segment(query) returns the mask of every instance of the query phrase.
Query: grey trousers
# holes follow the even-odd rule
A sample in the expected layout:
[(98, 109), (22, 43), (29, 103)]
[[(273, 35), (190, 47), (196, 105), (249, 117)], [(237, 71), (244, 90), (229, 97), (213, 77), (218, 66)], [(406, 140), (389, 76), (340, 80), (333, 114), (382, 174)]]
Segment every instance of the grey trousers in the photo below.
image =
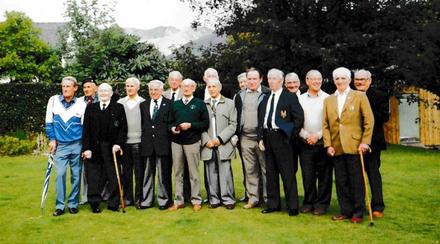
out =
[(218, 150), (213, 150), (213, 155), (212, 160), (204, 161), (206, 166), (207, 174), (207, 180), (210, 194), (209, 199), (210, 204), (218, 204), (223, 203), (224, 205), (235, 204), (235, 197), (233, 177), (231, 166), (231, 160), (220, 160), (220, 158)]
[(246, 189), (248, 194), (249, 202), (255, 205), (259, 203), (260, 199), (260, 193), (263, 193), (263, 200), (265, 204), (267, 202), (266, 173), (266, 164), (264, 152), (259, 149), (257, 139), (251, 139), (245, 136), (241, 136), (240, 143), (245, 169), (246, 185)]
[(191, 204), (201, 204), (202, 200), (201, 193), (201, 188), (199, 167), (200, 157), (201, 141), (195, 142), (197, 143), (186, 145), (178, 144), (173, 141), (171, 145), (172, 153), (173, 165), (175, 180), (175, 204), (179, 205), (184, 204), (183, 187), (184, 164), (187, 162), (189, 171), (190, 182), (191, 188)]
[(145, 157), (145, 168), (143, 181), (142, 192), (142, 196), (139, 205), (142, 207), (150, 207), (154, 205), (154, 199), (155, 181), (156, 169), (157, 167), (158, 182), (158, 186), (157, 201), (159, 206), (169, 206), (172, 200), (171, 197), (171, 180), (169, 175), (168, 177), (164, 171), (171, 170), (166, 168), (170, 158), (164, 157), (152, 156), (154, 157)]

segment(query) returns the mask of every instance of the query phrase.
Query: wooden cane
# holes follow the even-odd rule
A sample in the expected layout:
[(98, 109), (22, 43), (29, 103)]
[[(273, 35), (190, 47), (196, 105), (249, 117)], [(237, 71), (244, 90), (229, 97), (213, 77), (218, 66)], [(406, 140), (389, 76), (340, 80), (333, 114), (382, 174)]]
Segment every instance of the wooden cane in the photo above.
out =
[[(371, 205), (368, 188), (368, 180), (366, 174), (364, 162), (363, 153), (361, 150), (359, 151), (360, 157), (363, 177), (365, 190), (365, 198), (366, 204), (368, 208), (369, 216), (370, 226), (374, 226), (373, 217), (372, 212)], [(369, 147), (369, 151), (371, 152), (371, 150)]]
[[(123, 198), (123, 191), (122, 187), (119, 173), (119, 169), (116, 156), (116, 152), (113, 151), (113, 156), (116, 173), (118, 184), (120, 198), (121, 206), (123, 213), (125, 213), (125, 202)], [(122, 149), (120, 149), (120, 150), (120, 154), (122, 157), (123, 153)]]

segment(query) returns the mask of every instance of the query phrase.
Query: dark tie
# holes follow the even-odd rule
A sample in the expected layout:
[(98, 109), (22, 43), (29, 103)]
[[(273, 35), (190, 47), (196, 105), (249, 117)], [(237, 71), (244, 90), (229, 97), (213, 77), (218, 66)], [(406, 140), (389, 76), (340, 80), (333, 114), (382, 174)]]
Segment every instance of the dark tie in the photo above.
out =
[(102, 111), (104, 111), (106, 108), (106, 104), (104, 103), (102, 107)]
[(173, 92), (172, 95), (171, 100), (174, 101), (175, 99), (175, 92)]
[(94, 97), (90, 96), (88, 97), (87, 98), (87, 104), (91, 104), (93, 102), (93, 98)]
[(155, 120), (157, 115), (158, 109), (158, 105), (157, 100), (154, 100), (155, 105), (154, 106), (152, 118), (152, 120)]
[(213, 99), (211, 101), (211, 108), (215, 115), (216, 111), (216, 101), (217, 100)]
[(184, 102), (185, 105), (187, 105), (189, 101), (188, 99), (185, 99)]
[(274, 107), (274, 98), (275, 94), (272, 94), (270, 103), (270, 107), (268, 116), (267, 121), (267, 126), (270, 130), (272, 127), (272, 118)]

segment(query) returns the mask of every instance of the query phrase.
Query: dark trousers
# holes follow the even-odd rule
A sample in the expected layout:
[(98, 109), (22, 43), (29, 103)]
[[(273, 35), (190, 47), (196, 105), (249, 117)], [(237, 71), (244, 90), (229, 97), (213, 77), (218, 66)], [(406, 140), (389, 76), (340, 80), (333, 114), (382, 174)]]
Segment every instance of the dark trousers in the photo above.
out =
[[(112, 152), (112, 148), (113, 144), (106, 142), (100, 142), (99, 146), (99, 150), (92, 151), (92, 160), (89, 160), (86, 165), (88, 188), (87, 192), (88, 194), (88, 200), (92, 208), (100, 207), (99, 206), (102, 200), (101, 194), (103, 187), (103, 182), (102, 178), (105, 177), (107, 180), (107, 189), (109, 196), (107, 203), (109, 207), (118, 208), (120, 203), (119, 198), (118, 184)], [(118, 159), (118, 164), (119, 172), (121, 172), (120, 159)]]
[[(123, 156), (124, 162), (122, 165), (122, 167), (124, 198), (126, 205), (131, 205), (138, 202), (142, 195), (142, 186), (144, 175), (144, 171), (145, 167), (144, 163), (141, 159), (139, 149), (139, 143), (133, 144), (125, 144)], [(134, 169), (135, 181), (135, 199), (133, 196), (133, 171)]]
[(333, 161), (335, 170), (336, 190), (339, 204), (341, 210), (341, 214), (351, 217), (362, 217), (365, 207), (365, 197), (361, 164), (360, 160), (359, 155), (344, 154), (334, 157)]
[(294, 170), (295, 176), (298, 170), (299, 159), (300, 153), (300, 148), (301, 150), (299, 139), (296, 138), (292, 140), (292, 144), (293, 162)]
[[(184, 166), (183, 183), (183, 189), (184, 201), (187, 203), (191, 203), (191, 187), (189, 173), (188, 163), (185, 163)], [(172, 160), (171, 158), (170, 160)]]
[(327, 160), (326, 152), (321, 143), (318, 145), (309, 145), (305, 142), (301, 142), (300, 147), (300, 158), (301, 170), (303, 181), (304, 194), (303, 207), (305, 207), (325, 210), (329, 207), (331, 199), (332, 183), (332, 165), (329, 160)]
[(265, 130), (264, 135), (264, 142), (266, 149), (265, 153), (266, 157), (266, 167), (267, 189), (267, 208), (280, 209), (281, 207), (279, 183), (279, 175), (281, 175), (285, 196), (287, 203), (287, 208), (294, 210), (298, 209), (298, 195), (296, 177), (294, 173), (293, 159), (293, 155), (291, 151), (292, 145), (288, 138), (279, 130)]
[(371, 191), (372, 193), (372, 198), (371, 205), (373, 211), (383, 211), (385, 207), (383, 199), (382, 182), (381, 174), (379, 169), (381, 162), (380, 158), (381, 150), (373, 150), (372, 153), (366, 154), (364, 155), (365, 169), (367, 173)]
[(172, 179), (171, 181), (172, 168), (171, 161), (168, 156), (156, 156), (153, 152), (153, 155), (144, 158), (144, 177), (143, 186), (140, 187), (144, 189), (140, 199), (138, 203), (140, 207), (152, 207), (154, 204), (155, 186), (155, 182), (156, 170), (157, 168), (158, 180), (158, 192), (157, 197), (158, 205), (167, 207), (172, 205), (173, 201), (172, 194)]

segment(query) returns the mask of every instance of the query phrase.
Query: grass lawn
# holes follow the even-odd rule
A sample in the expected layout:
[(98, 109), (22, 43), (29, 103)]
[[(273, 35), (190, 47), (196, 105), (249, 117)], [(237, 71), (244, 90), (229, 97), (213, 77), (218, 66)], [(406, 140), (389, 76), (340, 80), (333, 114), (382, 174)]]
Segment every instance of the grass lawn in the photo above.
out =
[[(66, 214), (60, 217), (51, 217), (55, 204), (54, 171), (52, 175), (50, 189), (45, 211), (43, 216), (39, 208), (41, 192), (46, 165), (46, 157), (40, 156), (4, 157), (0, 159), (0, 243), (45, 242), (138, 242), (182, 242), (209, 243), (213, 242), (230, 243), (300, 243), (333, 242), (366, 243), (370, 242), (389, 243), (439, 243), (440, 236), (440, 153), (435, 151), (394, 146), (390, 146), (388, 150), (383, 153), (381, 170), (384, 184), (384, 194), (386, 207), (385, 218), (375, 220), (375, 227), (369, 227), (367, 217), (362, 224), (352, 224), (348, 222), (333, 222), (330, 218), (339, 211), (334, 187), (331, 206), (327, 215), (317, 217), (309, 214), (303, 214), (296, 217), (289, 217), (285, 211), (267, 215), (260, 214), (260, 209), (244, 210), (242, 202), (232, 212), (223, 208), (209, 209), (204, 205), (200, 212), (194, 213), (190, 207), (175, 212), (161, 211), (157, 209), (137, 210), (133, 207), (128, 207), (126, 213), (116, 213), (105, 210), (100, 214), (92, 214), (88, 206), (81, 206), (78, 215)], [(241, 197), (243, 193), (241, 165), (237, 159), (233, 164), (237, 197)], [(302, 181), (298, 172), (300, 203), (302, 200)]]

